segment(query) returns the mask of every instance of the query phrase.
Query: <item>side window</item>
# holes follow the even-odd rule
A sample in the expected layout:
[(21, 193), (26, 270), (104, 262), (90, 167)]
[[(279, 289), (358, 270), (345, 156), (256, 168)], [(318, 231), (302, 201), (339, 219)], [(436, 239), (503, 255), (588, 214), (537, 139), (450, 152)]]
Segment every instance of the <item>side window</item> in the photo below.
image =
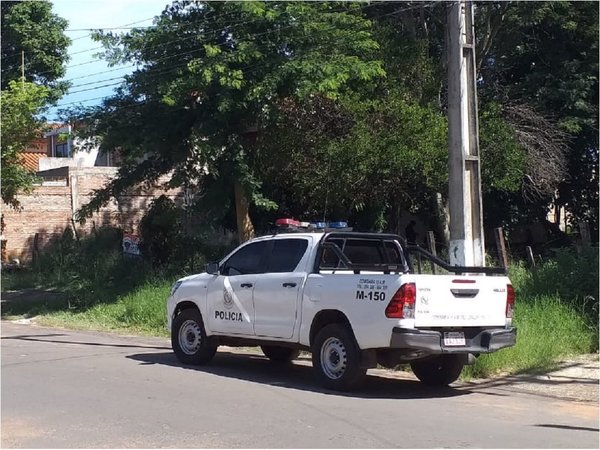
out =
[[(333, 250), (326, 248), (322, 250), (320, 268), (327, 269), (334, 269), (340, 267), (340, 261), (338, 257)], [(341, 239), (333, 239), (326, 241), (336, 244), (342, 251), (343, 249), (344, 241)]]
[(267, 271), (272, 273), (293, 272), (302, 258), (308, 246), (308, 243), (306, 239), (279, 239), (274, 240), (272, 250), (268, 260)]
[(230, 276), (248, 274), (255, 274), (260, 272), (261, 270), (260, 264), (267, 245), (267, 241), (261, 241), (244, 246), (230, 257), (223, 265), (221, 269), (221, 274)]
[(380, 241), (374, 240), (367, 240), (347, 239), (344, 251), (345, 254), (352, 263), (359, 264), (385, 263), (383, 255)]

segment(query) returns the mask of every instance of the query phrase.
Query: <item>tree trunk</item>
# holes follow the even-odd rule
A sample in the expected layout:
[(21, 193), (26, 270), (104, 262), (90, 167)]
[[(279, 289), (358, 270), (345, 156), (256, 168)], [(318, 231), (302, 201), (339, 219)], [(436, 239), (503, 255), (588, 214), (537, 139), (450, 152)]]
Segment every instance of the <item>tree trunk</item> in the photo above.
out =
[(235, 205), (235, 210), (236, 214), (238, 235), (240, 243), (242, 243), (254, 237), (255, 233), (253, 225), (249, 215), (249, 201), (245, 190), (240, 182), (236, 180), (234, 183)]

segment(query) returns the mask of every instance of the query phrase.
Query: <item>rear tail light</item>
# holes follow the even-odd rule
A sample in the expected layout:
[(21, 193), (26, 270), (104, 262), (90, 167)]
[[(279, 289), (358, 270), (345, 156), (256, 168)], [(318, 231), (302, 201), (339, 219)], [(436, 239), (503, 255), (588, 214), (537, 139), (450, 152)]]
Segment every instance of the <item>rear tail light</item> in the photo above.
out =
[(407, 283), (402, 285), (392, 298), (385, 311), (386, 317), (401, 319), (414, 318), (416, 295), (416, 287), (415, 283)]
[(513, 316), (514, 309), (515, 305), (515, 296), (514, 289), (512, 285), (508, 284), (507, 288), (506, 311), (505, 312), (506, 318), (512, 318)]

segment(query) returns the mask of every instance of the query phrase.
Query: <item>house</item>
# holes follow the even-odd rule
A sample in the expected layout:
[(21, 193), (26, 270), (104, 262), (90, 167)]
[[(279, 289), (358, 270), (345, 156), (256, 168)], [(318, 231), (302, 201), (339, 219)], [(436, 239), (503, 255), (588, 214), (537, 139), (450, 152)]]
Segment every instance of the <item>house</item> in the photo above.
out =
[(120, 158), (118, 152), (100, 153), (97, 146), (86, 145), (73, 136), (71, 125), (54, 124), (50, 131), (32, 142), (21, 154), (22, 165), (35, 173), (40, 181), (35, 185), (32, 194), (21, 194), (17, 197), (21, 205), (19, 211), (2, 204), (2, 261), (18, 259), (23, 263), (29, 261), (53, 239), (62, 235), (67, 227), (72, 228), (79, 236), (91, 233), (94, 228), (104, 226), (120, 227), (124, 232), (136, 235), (142, 217), (153, 200), (163, 194), (180, 203), (182, 196), (181, 189), (166, 189), (162, 187), (169, 177), (161, 177), (155, 186), (147, 187), (137, 186), (112, 201), (98, 212), (83, 225), (77, 224), (74, 219), (77, 210), (93, 198), (95, 190), (101, 189), (117, 175)]
[(100, 152), (98, 146), (85, 145), (81, 139), (73, 138), (73, 125), (65, 124), (48, 124), (49, 131), (39, 138), (33, 141), (20, 155), (24, 167), (34, 172), (44, 171), (61, 167), (115, 167), (120, 165), (120, 158), (117, 152)]

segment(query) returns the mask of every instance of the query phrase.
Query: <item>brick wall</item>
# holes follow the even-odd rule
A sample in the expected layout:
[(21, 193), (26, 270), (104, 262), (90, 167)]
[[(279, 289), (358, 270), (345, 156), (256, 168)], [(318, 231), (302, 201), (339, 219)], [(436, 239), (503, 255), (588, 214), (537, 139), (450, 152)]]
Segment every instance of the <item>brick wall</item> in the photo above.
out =
[[(45, 181), (29, 195), (20, 195), (21, 211), (16, 211), (3, 205), (2, 211), (5, 228), (3, 234), (7, 259), (19, 258), (22, 263), (32, 260), (34, 245), (42, 251), (51, 239), (62, 235), (66, 227), (72, 226), (73, 213), (92, 199), (94, 189), (100, 189), (116, 175), (117, 167), (91, 167), (85, 168), (65, 167), (49, 171), (39, 173)], [(83, 225), (76, 224), (76, 231), (81, 236), (90, 233), (93, 228), (105, 225), (116, 226), (129, 233), (137, 233), (140, 220), (149, 207), (152, 200), (163, 194), (179, 202), (180, 198), (180, 190), (173, 189), (166, 191), (159, 186), (169, 179), (164, 176), (155, 187), (149, 188), (136, 187), (117, 199), (110, 202)]]

